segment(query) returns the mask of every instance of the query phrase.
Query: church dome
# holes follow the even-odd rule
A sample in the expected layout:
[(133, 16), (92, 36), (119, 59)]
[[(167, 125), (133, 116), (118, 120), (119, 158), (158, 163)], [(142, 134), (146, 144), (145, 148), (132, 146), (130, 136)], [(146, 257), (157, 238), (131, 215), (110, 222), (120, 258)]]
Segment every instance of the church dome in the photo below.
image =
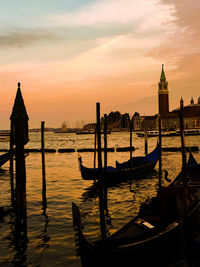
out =
[(198, 97), (198, 104), (200, 104), (200, 97)]

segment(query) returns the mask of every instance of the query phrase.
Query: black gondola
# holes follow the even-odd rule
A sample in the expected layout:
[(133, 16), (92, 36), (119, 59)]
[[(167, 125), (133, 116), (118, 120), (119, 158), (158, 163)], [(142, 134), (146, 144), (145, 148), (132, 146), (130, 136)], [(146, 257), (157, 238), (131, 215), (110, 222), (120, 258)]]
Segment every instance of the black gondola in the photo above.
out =
[[(145, 156), (141, 157), (134, 157), (126, 162), (122, 163), (118, 163), (116, 160), (116, 167), (108, 166), (106, 170), (107, 181), (110, 182), (121, 182), (131, 178), (136, 179), (140, 179), (141, 178), (141, 174), (147, 173), (154, 169), (159, 157), (159, 149), (157, 145), (156, 148), (150, 153)], [(99, 178), (99, 172), (98, 168), (91, 168), (85, 167), (82, 163), (82, 159), (83, 158), (79, 157), (79, 166), (83, 180), (98, 180)]]
[(0, 155), (0, 167), (4, 164), (10, 159), (10, 155), (8, 151), (7, 153), (6, 153), (2, 155)]
[[(199, 251), (198, 242), (195, 242), (196, 233), (191, 231), (194, 229), (193, 224), (198, 223), (194, 218), (197, 213), (200, 202), (200, 182), (199, 171), (200, 165), (193, 161), (190, 165), (191, 157), (187, 165), (186, 179), (187, 177), (187, 197), (186, 201), (187, 205), (186, 213), (182, 212), (184, 209), (185, 188), (183, 184), (181, 172), (168, 187), (164, 187), (159, 190), (157, 196), (141, 205), (138, 215), (115, 233), (106, 239), (98, 241), (92, 243), (86, 239), (82, 232), (81, 220), (79, 208), (73, 203), (72, 204), (74, 226), (77, 234), (77, 240), (78, 250), (83, 267), (100, 266), (127, 266), (155, 266), (169, 266), (175, 262), (181, 263), (185, 262), (184, 251), (187, 251), (187, 262), (188, 266), (194, 266), (196, 248)], [(183, 224), (184, 216), (188, 217), (187, 224)], [(181, 265), (172, 265), (175, 266), (183, 266)]]

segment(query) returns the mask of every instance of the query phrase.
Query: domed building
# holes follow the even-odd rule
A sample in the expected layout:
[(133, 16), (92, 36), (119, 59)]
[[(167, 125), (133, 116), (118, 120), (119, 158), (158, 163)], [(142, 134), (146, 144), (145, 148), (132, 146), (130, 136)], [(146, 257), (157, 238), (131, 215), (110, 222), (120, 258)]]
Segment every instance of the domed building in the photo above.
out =
[[(190, 103), (191, 104), (186, 105), (185, 106), (183, 101), (182, 105), (184, 121), (184, 124), (185, 128), (200, 128), (200, 97), (198, 97), (198, 99), (195, 104), (195, 102), (193, 98), (192, 96)], [(178, 115), (179, 108), (178, 108), (174, 110), (173, 109), (172, 113)]]
[[(161, 117), (162, 129), (165, 130), (174, 130), (179, 129), (179, 119), (178, 112), (180, 108), (175, 109), (170, 112), (169, 109), (169, 99), (168, 82), (167, 82), (164, 70), (164, 65), (162, 65), (160, 80), (158, 84), (158, 110)], [(190, 103), (191, 104), (185, 105), (183, 99), (180, 100), (180, 105), (183, 109), (184, 125), (186, 129), (196, 128), (200, 128), (200, 97), (197, 98), (196, 104), (192, 96)], [(157, 114), (150, 116), (140, 116), (137, 112), (137, 116), (133, 116), (133, 128), (136, 130), (158, 130), (158, 118)]]

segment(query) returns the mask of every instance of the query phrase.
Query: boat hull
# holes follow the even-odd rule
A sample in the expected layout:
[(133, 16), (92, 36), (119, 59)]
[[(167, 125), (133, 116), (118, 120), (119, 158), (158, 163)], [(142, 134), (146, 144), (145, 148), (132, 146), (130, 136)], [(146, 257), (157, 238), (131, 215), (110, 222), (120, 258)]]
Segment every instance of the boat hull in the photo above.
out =
[(102, 175), (107, 178), (107, 183), (114, 183), (121, 182), (125, 181), (129, 179), (141, 179), (141, 174), (145, 174), (151, 172), (155, 167), (157, 163), (159, 156), (159, 149), (157, 144), (157, 147), (150, 153), (145, 156), (141, 157), (134, 157), (125, 162), (121, 163), (116, 162), (116, 167), (108, 166), (106, 170), (103, 167), (102, 171), (97, 168), (91, 168), (85, 167), (82, 163), (82, 159), (83, 158), (79, 157), (79, 166), (83, 180), (99, 180), (99, 177), (102, 177)]
[(157, 164), (157, 159), (156, 161), (147, 163), (143, 166), (136, 167), (131, 169), (130, 168), (126, 169), (120, 169), (122, 170), (115, 168), (113, 170), (109, 170), (109, 169), (105, 172), (103, 168), (101, 174), (98, 169), (89, 168), (85, 167), (82, 164), (80, 167), (82, 178), (85, 180), (99, 180), (99, 177), (102, 177), (103, 174), (107, 179), (107, 182), (121, 182), (125, 181), (129, 179), (141, 179), (141, 174), (149, 173), (150, 172), (154, 169), (156, 164)]

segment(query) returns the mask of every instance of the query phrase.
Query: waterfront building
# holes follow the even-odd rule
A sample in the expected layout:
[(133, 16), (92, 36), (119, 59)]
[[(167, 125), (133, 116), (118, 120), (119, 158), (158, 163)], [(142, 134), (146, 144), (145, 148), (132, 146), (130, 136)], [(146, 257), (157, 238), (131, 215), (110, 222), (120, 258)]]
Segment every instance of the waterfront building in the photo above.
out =
[[(164, 65), (162, 65), (160, 80), (158, 84), (158, 110), (162, 120), (162, 130), (176, 130), (180, 128), (179, 123), (179, 119), (178, 112), (181, 106), (183, 110), (184, 124), (185, 129), (200, 128), (200, 96), (195, 104), (193, 97), (192, 97), (189, 105), (184, 106), (184, 102), (181, 96), (180, 104), (179, 108), (174, 109), (170, 113), (169, 108), (169, 97), (168, 84), (164, 70)], [(133, 117), (133, 130), (158, 130), (158, 123), (157, 114), (150, 116), (140, 116), (140, 114), (136, 112)]]

